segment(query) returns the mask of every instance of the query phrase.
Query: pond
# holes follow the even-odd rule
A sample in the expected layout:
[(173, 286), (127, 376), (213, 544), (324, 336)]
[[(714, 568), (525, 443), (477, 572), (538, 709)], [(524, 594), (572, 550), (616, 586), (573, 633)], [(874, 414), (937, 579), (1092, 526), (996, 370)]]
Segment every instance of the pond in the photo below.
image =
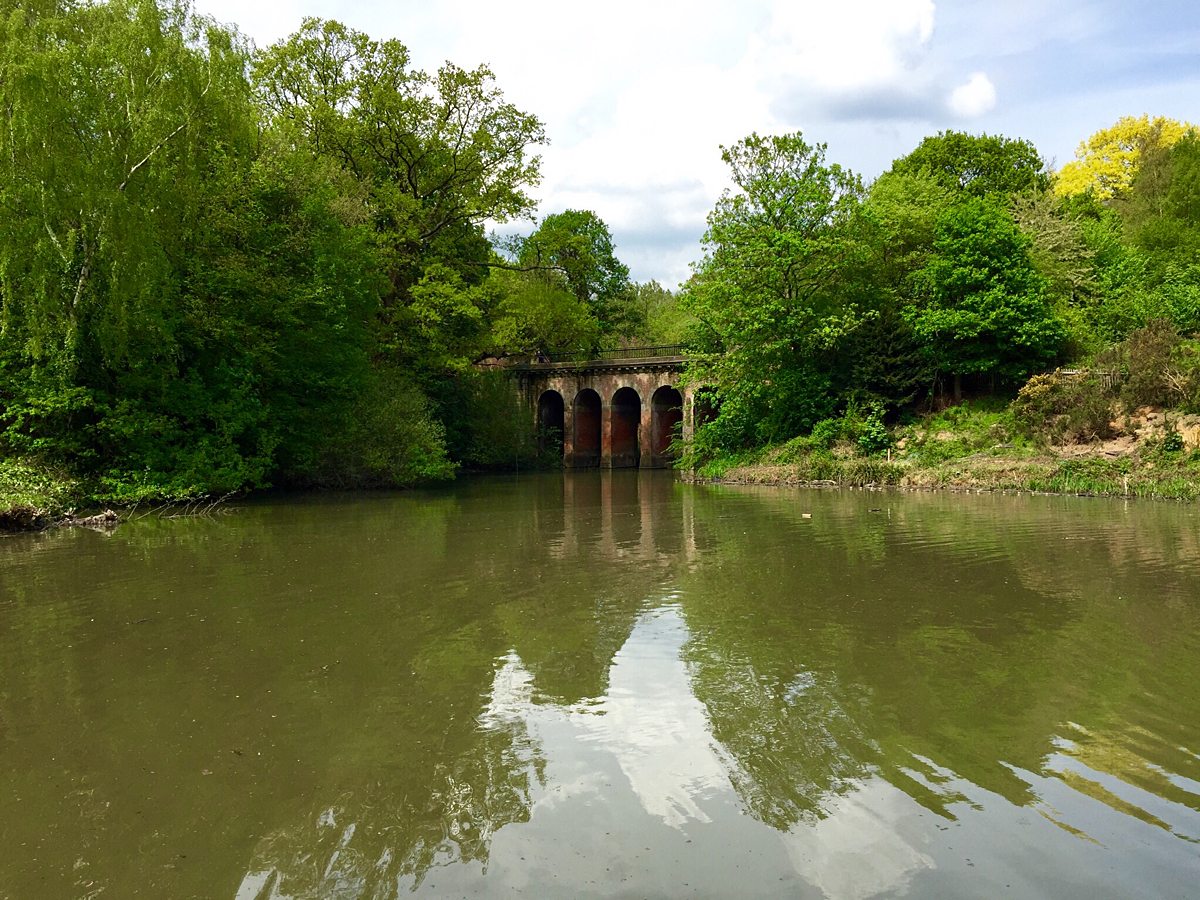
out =
[(211, 519), (140, 518), (108, 534), (77, 530), (0, 538), (0, 898), (219, 898), (582, 897), (993, 898), (1194, 896), (1200, 881), (1200, 510), (1194, 506), (1046, 497), (719, 487), (678, 483), (670, 473), (629, 471), (477, 477), (441, 491), (288, 497), (254, 501)]

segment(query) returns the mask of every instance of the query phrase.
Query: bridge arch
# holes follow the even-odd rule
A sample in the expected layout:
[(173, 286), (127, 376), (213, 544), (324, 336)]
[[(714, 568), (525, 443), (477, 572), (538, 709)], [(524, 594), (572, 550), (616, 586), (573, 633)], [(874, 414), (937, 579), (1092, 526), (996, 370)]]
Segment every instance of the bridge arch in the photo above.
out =
[(591, 388), (582, 388), (576, 395), (573, 405), (572, 466), (579, 468), (597, 467), (601, 464), (602, 446), (602, 402), (599, 394)]
[[(555, 399), (548, 392), (554, 391), (565, 401), (562, 425), (564, 467), (618, 467), (667, 465), (670, 439), (681, 417), (683, 439), (691, 438), (694, 407), (694, 387), (681, 383), (687, 359), (680, 346), (601, 350), (588, 359), (538, 359), (513, 366), (532, 422), (543, 436), (551, 434), (558, 423)], [(665, 387), (671, 389), (659, 395), (656, 411), (655, 394)]]
[(610, 449), (610, 465), (614, 468), (629, 468), (638, 467), (640, 460), (640, 429), (642, 413), (642, 400), (635, 388), (626, 386), (620, 388), (614, 393), (610, 404), (611, 422)]
[(668, 464), (673, 458), (671, 445), (676, 436), (677, 428), (684, 418), (684, 401), (679, 391), (673, 385), (664, 385), (656, 389), (651, 399), (651, 428), (650, 445), (651, 463), (655, 465)]
[(565, 402), (558, 390), (550, 389), (543, 392), (538, 399), (537, 416), (537, 433), (539, 450), (546, 454), (562, 457), (564, 444), (566, 415)]

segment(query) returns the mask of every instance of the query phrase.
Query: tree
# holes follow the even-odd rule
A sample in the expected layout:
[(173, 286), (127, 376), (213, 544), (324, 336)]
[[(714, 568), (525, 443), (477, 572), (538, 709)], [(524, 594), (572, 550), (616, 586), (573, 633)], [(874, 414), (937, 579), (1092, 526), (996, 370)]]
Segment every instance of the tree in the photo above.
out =
[(614, 243), (608, 227), (594, 212), (583, 210), (567, 210), (562, 213), (547, 215), (531, 236), (518, 243), (517, 256), (518, 265), (540, 271), (558, 273), (569, 291), (597, 317), (602, 335), (627, 333), (640, 323), (630, 320), (636, 313), (636, 307), (632, 302), (629, 269), (616, 257)]
[(869, 244), (873, 255), (872, 269), (882, 302), (904, 305), (913, 294), (912, 276), (923, 267), (931, 251), (939, 217), (954, 200), (954, 193), (925, 169), (914, 173), (885, 172), (871, 185), (865, 209), (874, 227)]
[(1030, 251), (1035, 265), (1045, 280), (1051, 296), (1070, 306), (1089, 298), (1095, 288), (1095, 276), (1092, 264), (1093, 253), (1086, 245), (1078, 222), (1064, 211), (1062, 201), (1051, 192), (1015, 198), (1013, 208), (1014, 218), (1020, 228), (1033, 239)]
[(879, 403), (892, 410), (908, 405), (932, 389), (935, 374), (922, 340), (914, 331), (905, 311), (916, 302), (917, 277), (930, 258), (940, 216), (955, 201), (956, 190), (946, 187), (925, 168), (912, 173), (885, 172), (872, 184), (863, 211), (869, 227), (864, 229), (863, 240), (870, 261), (866, 268), (866, 282), (870, 288), (862, 323), (845, 339), (836, 359), (838, 392), (849, 401), (870, 404)]
[(492, 276), (503, 292), (493, 319), (489, 355), (498, 356), (552, 352), (580, 353), (589, 351), (598, 339), (599, 323), (590, 309), (561, 284), (539, 272), (523, 272), (499, 270)]
[(369, 194), (332, 159), (311, 153), (293, 127), (263, 128), (248, 78), (249, 48), (234, 34), (193, 13), (186, 2), (119, 0), (96, 4), (52, 3), (0, 9), (0, 203), (7, 213), (0, 223), (0, 453), (40, 456), (68, 467), (108, 497), (126, 501), (240, 490), (285, 481), (349, 483), (332, 471), (354, 456), (386, 461), (384, 481), (441, 476), (448, 470), (441, 430), (427, 418), (421, 392), (392, 405), (410, 416), (404, 428), (364, 430), (387, 444), (382, 455), (361, 439), (348, 455), (338, 445), (380, 378), (371, 378), (370, 324), (387, 287)]
[(971, 197), (950, 206), (939, 218), (932, 256), (918, 276), (924, 300), (908, 312), (914, 331), (925, 341), (928, 353), (939, 371), (954, 376), (956, 398), (960, 396), (962, 374), (989, 374), (1015, 384), (1052, 362), (1061, 349), (1064, 333), (1045, 296), (1045, 285), (1030, 257), (1032, 239), (1022, 233), (1004, 209), (995, 200)]
[(483, 231), (485, 222), (505, 222), (528, 214), (534, 203), (526, 191), (539, 182), (540, 157), (531, 150), (546, 141), (539, 119), (506, 102), (487, 66), (468, 71), (448, 63), (432, 75), (410, 67), (408, 50), (398, 40), (376, 41), (337, 22), (306, 18), (299, 32), (263, 51), (253, 63), (257, 87), (278, 128), (292, 128), (316, 155), (335, 161), (360, 183), (370, 210), (391, 289), (384, 297), (378, 327), (380, 347), (422, 374), (427, 387), (468, 367), (488, 335), (487, 308), (494, 295), (482, 288), (493, 254)]
[(1185, 122), (1145, 114), (1140, 117), (1126, 116), (1119, 119), (1113, 126), (1100, 130), (1079, 145), (1075, 160), (1064, 165), (1055, 180), (1054, 187), (1059, 194), (1065, 196), (1091, 192), (1100, 200), (1111, 199), (1128, 192), (1144, 156), (1156, 150), (1170, 148), (1195, 127)]
[(901, 176), (928, 172), (946, 188), (979, 197), (996, 194), (1007, 195), (1047, 189), (1050, 182), (1044, 163), (1033, 144), (1028, 141), (984, 134), (978, 135), (949, 131), (944, 131), (935, 136), (926, 137), (916, 149), (893, 163), (890, 171)]
[(697, 349), (703, 351), (691, 368), (692, 379), (715, 384), (724, 397), (716, 428), (726, 435), (723, 442), (736, 444), (792, 437), (828, 415), (833, 403), (828, 377), (818, 363), (859, 322), (863, 249), (856, 237), (863, 224), (860, 207), (864, 189), (857, 176), (835, 164), (825, 164), (825, 145), (808, 145), (799, 133), (765, 137), (755, 134), (722, 151), (736, 188), (725, 192), (708, 218), (708, 228), (703, 239), (705, 254), (680, 299), (684, 310), (697, 318)]
[(397, 250), (421, 251), (446, 231), (490, 221), (504, 222), (527, 213), (533, 203), (525, 191), (539, 182), (540, 157), (530, 154), (530, 147), (545, 143), (544, 127), (536, 118), (505, 102), (486, 65), (469, 72), (447, 62), (434, 76), (409, 67), (409, 51), (398, 40), (376, 41), (337, 22), (306, 18), (299, 32), (265, 50), (255, 59), (254, 72), (262, 96), (271, 112), (298, 125), (318, 154), (332, 157), (370, 187), (378, 226), (391, 232)]
[(53, 359), (57, 371), (71, 378), (83, 367), (105, 364), (128, 356), (139, 339), (160, 345), (169, 339), (164, 304), (174, 293), (172, 282), (177, 261), (186, 253), (186, 223), (204, 194), (204, 172), (227, 154), (244, 152), (256, 132), (245, 73), (246, 49), (234, 35), (191, 13), (186, 2), (116, 0), (103, 5), (43, 4), (40, 13), (19, 7), (0, 22), (0, 206), (6, 211), (0, 235), (0, 298), (6, 330), (19, 329), (34, 358)]
[(1193, 129), (1179, 140), (1173, 147), (1171, 153), (1172, 174), (1166, 200), (1166, 213), (1193, 226), (1200, 226), (1200, 133)]
[(653, 280), (633, 285), (633, 292), (639, 318), (645, 323), (640, 339), (650, 345), (668, 345), (686, 343), (696, 324), (696, 320), (682, 309), (677, 295)]
[[(5, 451), (45, 455), (102, 477), (113, 492), (136, 498), (141, 492), (176, 495), (265, 483), (277, 444), (253, 365), (244, 365), (237, 346), (215, 347), (195, 332), (223, 316), (198, 300), (189, 277), (206, 217), (230, 185), (249, 177), (258, 126), (246, 76), (247, 49), (235, 35), (192, 13), (187, 3), (118, 0), (105, 4), (46, 4), (7, 12), (0, 27), (0, 204), (6, 212), (0, 227), (0, 423)], [(253, 219), (238, 223), (242, 239)]]

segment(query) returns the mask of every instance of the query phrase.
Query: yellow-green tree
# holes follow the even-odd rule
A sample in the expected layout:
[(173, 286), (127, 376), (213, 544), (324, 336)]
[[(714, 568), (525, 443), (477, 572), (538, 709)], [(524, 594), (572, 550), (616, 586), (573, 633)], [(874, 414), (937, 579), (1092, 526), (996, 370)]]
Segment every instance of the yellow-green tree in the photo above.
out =
[(1097, 132), (1078, 146), (1075, 160), (1064, 165), (1058, 175), (1054, 188), (1060, 195), (1067, 196), (1093, 191), (1098, 200), (1106, 200), (1125, 192), (1131, 184), (1144, 154), (1155, 149), (1168, 149), (1195, 127), (1189, 123), (1163, 117), (1151, 118), (1147, 113), (1139, 117), (1123, 116), (1112, 126)]

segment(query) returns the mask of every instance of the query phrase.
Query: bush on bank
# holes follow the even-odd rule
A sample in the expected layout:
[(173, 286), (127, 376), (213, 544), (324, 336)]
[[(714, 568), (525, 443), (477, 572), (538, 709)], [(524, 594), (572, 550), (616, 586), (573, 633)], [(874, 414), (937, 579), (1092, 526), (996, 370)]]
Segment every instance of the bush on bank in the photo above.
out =
[(80, 484), (63, 471), (31, 460), (13, 459), (0, 459), (0, 531), (21, 530), (43, 526), (59, 518), (86, 500), (86, 493)]

